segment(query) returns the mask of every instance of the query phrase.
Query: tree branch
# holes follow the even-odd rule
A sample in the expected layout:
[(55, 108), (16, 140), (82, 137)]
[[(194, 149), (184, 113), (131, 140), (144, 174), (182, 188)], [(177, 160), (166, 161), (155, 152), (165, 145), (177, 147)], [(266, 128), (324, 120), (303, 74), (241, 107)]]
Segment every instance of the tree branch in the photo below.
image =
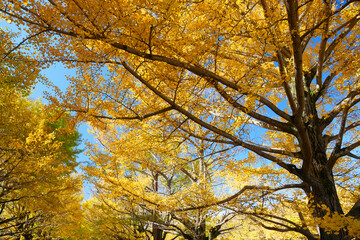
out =
[[(173, 110), (174, 108), (170, 106), (151, 113), (148, 113), (141, 116), (140, 115), (136, 116), (127, 116), (121, 117), (113, 116), (97, 115), (89, 114), (89, 116), (96, 118), (102, 119), (115, 120), (139, 120), (141, 121), (148, 118)], [(89, 112), (86, 110), (78, 110), (70, 109), (69, 111), (80, 113), (84, 113), (86, 114)]]
[(275, 187), (264, 186), (250, 185), (244, 186), (243, 188), (234, 194), (222, 200), (213, 203), (200, 206), (194, 207), (181, 208), (173, 210), (172, 212), (181, 212), (195, 210), (207, 208), (209, 207), (221, 205), (230, 202), (230, 201), (235, 199), (248, 190), (255, 190), (253, 189), (260, 190), (266, 190), (271, 191), (273, 192), (291, 188), (302, 188), (305, 186), (302, 184), (288, 184), (283, 186)]

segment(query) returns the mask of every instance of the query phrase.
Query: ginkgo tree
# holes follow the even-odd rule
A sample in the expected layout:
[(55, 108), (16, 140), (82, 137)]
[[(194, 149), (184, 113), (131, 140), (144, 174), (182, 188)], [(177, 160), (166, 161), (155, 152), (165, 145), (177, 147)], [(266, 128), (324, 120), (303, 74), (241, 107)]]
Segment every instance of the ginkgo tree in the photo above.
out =
[(150, 235), (157, 239), (167, 239), (166, 236), (172, 235), (179, 236), (189, 240), (199, 240), (214, 239), (233, 228), (223, 226), (233, 218), (235, 214), (231, 212), (226, 213), (215, 204), (206, 208), (197, 209), (190, 206), (205, 205), (218, 199), (218, 195), (222, 195), (219, 191), (223, 185), (227, 186), (220, 174), (221, 168), (230, 157), (230, 150), (218, 152), (219, 144), (210, 143), (195, 139), (188, 143), (179, 144), (179, 138), (175, 136), (169, 137), (164, 136), (161, 132), (143, 122), (127, 125), (126, 130), (117, 130), (118, 124), (106, 124), (106, 129), (96, 133), (97, 138), (103, 147), (89, 145), (92, 165), (85, 168), (86, 172), (96, 189), (93, 199), (98, 204), (91, 205), (94, 212), (108, 212), (102, 217), (108, 220), (100, 222), (106, 223), (109, 233), (128, 236), (131, 229), (134, 235)]
[(1, 72), (0, 85), (0, 215), (0, 239), (27, 239), (65, 236), (65, 229), (67, 234), (69, 230), (78, 227), (75, 219), (81, 217), (80, 194), (82, 185), (81, 178), (75, 175), (76, 155), (80, 152), (76, 148), (79, 143), (79, 134), (72, 128), (68, 120), (69, 114), (63, 114), (60, 118), (58, 113), (54, 119), (55, 111), (50, 115), (45, 106), (38, 101), (32, 101), (27, 97), (35, 83), (41, 78), (39, 74), (41, 64), (34, 63), (29, 65), (31, 58), (19, 50), (19, 45), (13, 44), (15, 35), (6, 30), (0, 29), (0, 37), (2, 57), (0, 63)]
[(13, 89), (0, 88), (1, 92), (0, 103), (0, 112), (1, 119), (0, 124), (2, 132), (0, 138), (0, 237), (24, 237), (45, 236), (51, 234), (52, 230), (59, 232), (64, 225), (76, 227), (75, 215), (81, 216), (80, 202), (81, 198), (81, 178), (75, 175), (75, 156), (77, 152), (73, 147), (77, 145), (78, 134), (73, 136), (69, 131), (48, 123), (50, 120), (40, 103), (28, 100)]
[[(360, 144), (358, 129), (360, 121), (358, 117), (359, 89), (359, 36), (360, 6), (357, 0), (296, 0), (178, 1), (145, 1), (141, 0), (121, 1), (82, 0), (10, 0), (0, 3), (0, 10), (8, 20), (27, 27), (23, 29), (37, 45), (38, 57), (43, 61), (63, 61), (70, 67), (78, 67), (79, 75), (71, 80), (69, 91), (60, 95), (53, 102), (76, 112), (95, 127), (104, 122), (121, 122), (120, 120), (150, 120), (162, 127), (164, 134), (179, 134), (185, 138), (198, 138), (202, 140), (247, 149), (256, 162), (260, 157), (265, 164), (273, 164), (284, 172), (284, 177), (292, 184), (283, 187), (300, 189), (311, 203), (307, 206), (314, 212), (314, 219), (339, 219), (359, 219), (359, 201), (358, 189), (348, 201), (351, 210), (345, 213), (337, 189), (337, 177), (358, 173), (358, 148)], [(343, 225), (336, 230), (319, 225), (320, 239), (346, 239), (350, 233)], [(194, 125), (209, 131), (206, 136), (199, 135)], [(240, 189), (234, 198), (254, 187), (246, 186)], [(235, 163), (241, 168), (241, 160)]]

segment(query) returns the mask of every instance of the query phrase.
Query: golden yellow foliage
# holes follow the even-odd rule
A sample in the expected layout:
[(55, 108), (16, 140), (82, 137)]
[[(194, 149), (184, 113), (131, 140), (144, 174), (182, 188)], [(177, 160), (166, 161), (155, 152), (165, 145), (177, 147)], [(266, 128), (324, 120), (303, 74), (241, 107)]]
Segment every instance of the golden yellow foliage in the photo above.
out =
[[(69, 174), (74, 171), (74, 165), (65, 163), (65, 153), (62, 149), (62, 143), (56, 140), (58, 133), (49, 130), (46, 113), (43, 106), (38, 102), (32, 102), (23, 97), (13, 89), (1, 88), (0, 109), (1, 122), (0, 149), (1, 155), (0, 159), (1, 173), (0, 184), (1, 182), (0, 202), (2, 213), (0, 221), (1, 236), (23, 236), (20, 234), (29, 234), (35, 230), (46, 233), (46, 229), (59, 230), (64, 227), (68, 231), (70, 226), (76, 227), (75, 215), (81, 216), (80, 203), (81, 198), (77, 196), (81, 188), (81, 179), (77, 176)], [(71, 217), (75, 218), (71, 222)]]
[[(338, 221), (340, 230), (329, 230), (321, 224), (318, 234), (315, 230), (317, 224), (313, 219), (324, 218), (329, 214), (359, 219), (356, 209), (346, 216), (344, 209), (349, 210), (360, 198), (358, 193), (359, 159), (358, 149), (360, 145), (358, 107), (360, 99), (358, 68), (360, 53), (359, 36), (360, 6), (358, 1), (287, 0), (191, 1), (162, 1), (127, 0), (115, 1), (91, 0), (29, 0), (26, 6), (23, 0), (10, 0), (0, 3), (0, 9), (4, 18), (20, 25), (26, 25), (25, 30), (36, 44), (37, 58), (48, 61), (62, 61), (69, 67), (77, 68), (78, 76), (71, 78), (68, 91), (50, 97), (54, 104), (75, 112), (79, 121), (87, 121), (104, 140), (104, 148), (93, 148), (99, 154), (93, 156), (95, 166), (88, 169), (88, 174), (103, 179), (99, 184), (104, 189), (111, 184), (127, 190), (129, 194), (151, 205), (150, 209), (171, 211), (178, 202), (198, 208), (229, 203), (234, 212), (253, 216), (265, 227), (280, 231), (294, 231), (314, 240), (319, 233), (321, 239), (343, 239), (349, 236), (342, 221)], [(249, 151), (248, 157), (241, 155), (224, 162), (216, 162), (218, 176), (194, 181), (195, 177), (172, 165), (177, 157), (191, 153), (191, 148), (201, 141), (209, 148), (220, 152), (235, 147)], [(144, 186), (156, 182), (156, 172), (162, 172), (174, 169), (190, 181), (184, 190), (165, 197), (155, 191), (145, 191)], [(229, 195), (228, 187), (218, 192), (206, 185), (225, 176), (234, 178), (235, 194)], [(163, 149), (157, 143), (155, 155), (165, 157), (155, 161), (152, 156), (146, 156), (156, 139), (139, 133), (140, 127), (153, 134), (171, 142), (163, 141)], [(280, 203), (289, 207), (297, 204), (301, 200), (298, 216), (284, 214), (274, 223), (276, 216), (275, 206)], [(181, 150), (166, 156), (173, 143), (179, 144)], [(131, 167), (136, 169), (135, 182), (128, 178)], [(254, 176), (233, 174), (252, 171)], [(120, 144), (133, 150), (128, 152)], [(337, 188), (345, 188), (344, 192), (338, 192)]]

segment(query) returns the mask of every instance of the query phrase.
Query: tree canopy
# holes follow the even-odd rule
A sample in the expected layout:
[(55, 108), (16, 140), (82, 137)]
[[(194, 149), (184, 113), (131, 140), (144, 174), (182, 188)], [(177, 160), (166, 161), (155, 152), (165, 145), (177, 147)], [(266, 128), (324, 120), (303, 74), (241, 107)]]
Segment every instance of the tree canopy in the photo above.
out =
[[(248, 216), (265, 228), (286, 232), (295, 231), (310, 239), (347, 239), (351, 236), (358, 236), (360, 212), (359, 179), (359, 92), (359, 34), (360, 8), (359, 1), (316, 0), (202, 1), (145, 1), (141, 0), (117, 1), (87, 0), (11, 0), (0, 3), (0, 10), (6, 19), (24, 27), (29, 39), (34, 42), (38, 60), (44, 62), (60, 61), (78, 69), (78, 75), (69, 79), (70, 83), (68, 91), (50, 97), (55, 105), (76, 113), (78, 121), (86, 121), (96, 130), (105, 135), (111, 130), (121, 139), (121, 132), (146, 121), (145, 131), (160, 132), (163, 138), (176, 141), (180, 149), (197, 141), (217, 144), (216, 153), (235, 148), (243, 149), (248, 154), (228, 159), (219, 170), (226, 176), (234, 176), (236, 191), (233, 195), (225, 190), (221, 196), (198, 204), (192, 203), (182, 209), (204, 209), (210, 206), (220, 206)], [(279, 203), (297, 212), (298, 216), (292, 216), (274, 206)], [(158, 209), (167, 206), (159, 202)], [(123, 160), (115, 157), (114, 163)], [(258, 181), (248, 182), (252, 177)]]
[(3, 53), (0, 65), (1, 70), (0, 87), (0, 216), (0, 239), (27, 239), (65, 236), (64, 228), (68, 234), (70, 228), (74, 230), (78, 227), (75, 216), (81, 217), (80, 196), (82, 184), (81, 177), (75, 176), (76, 158), (79, 135), (71, 126), (68, 113), (59, 118), (57, 114), (53, 113), (58, 119), (54, 119), (52, 115), (46, 110), (46, 106), (37, 101), (32, 101), (27, 97), (36, 82), (40, 77), (39, 73), (41, 64), (28, 64), (29, 57), (21, 53), (12, 43), (14, 35), (3, 29), (0, 34), (2, 42), (1, 49)]

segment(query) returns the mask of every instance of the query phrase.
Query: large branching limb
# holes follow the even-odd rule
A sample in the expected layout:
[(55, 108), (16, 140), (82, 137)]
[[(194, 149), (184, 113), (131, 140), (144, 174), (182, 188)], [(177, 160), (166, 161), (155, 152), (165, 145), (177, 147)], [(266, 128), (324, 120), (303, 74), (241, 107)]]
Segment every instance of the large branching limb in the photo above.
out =
[[(219, 76), (212, 72), (202, 67), (197, 65), (193, 65), (181, 62), (180, 61), (163, 56), (157, 55), (151, 55), (137, 50), (129, 47), (128, 46), (115, 43), (111, 44), (116, 47), (125, 51), (133, 54), (150, 60), (166, 62), (167, 63), (174, 66), (183, 68), (188, 70), (193, 73), (206, 79), (211, 79), (211, 81), (219, 82), (225, 86), (237, 91), (243, 92), (240, 86), (224, 78)], [(291, 120), (290, 116), (278, 108), (272, 103), (268, 100), (262, 96), (256, 95), (259, 99), (259, 101), (266, 105), (268, 107), (275, 113), (286, 120)], [(249, 94), (248, 92), (243, 94)]]
[(88, 114), (89, 111), (85, 110), (80, 110), (70, 109), (70, 111), (78, 113), (83, 113), (88, 115), (89, 116), (100, 119), (115, 120), (139, 120), (141, 121), (151, 117), (159, 115), (167, 112), (173, 110), (173, 107), (167, 107), (156, 111), (142, 115), (135, 114), (137, 115), (135, 116), (121, 116), (123, 117), (117, 116), (112, 116), (100, 115)]
[(301, 45), (302, 40), (299, 34), (298, 7), (298, 1), (294, 0), (286, 0), (285, 2), (288, 18), (289, 27), (291, 32), (292, 46), (293, 50), (294, 62), (294, 66), (295, 88), (297, 103), (297, 109), (295, 115), (294, 113), (295, 118), (299, 122), (302, 116), (305, 106), (305, 97), (304, 90), (305, 92), (303, 77), (303, 59)]
[(294, 60), (294, 68), (295, 88), (296, 96), (297, 108), (294, 114), (293, 113), (294, 119), (293, 123), (296, 127), (298, 131), (297, 134), (304, 158), (303, 161), (303, 169), (310, 169), (313, 153), (310, 139), (304, 125), (302, 119), (305, 108), (305, 88), (304, 84), (303, 63), (303, 51), (301, 48), (302, 44), (302, 40), (299, 34), (298, 7), (298, 1), (294, 0), (286, 0), (285, 3), (288, 17), (288, 21), (291, 33), (292, 45)]
[(129, 66), (126, 62), (121, 63), (127, 71), (158, 96), (161, 98), (176, 110), (197, 124), (209, 130), (218, 135), (231, 140), (233, 145), (241, 146), (250, 150), (267, 159), (276, 163), (287, 170), (291, 173), (298, 175), (298, 169), (293, 164), (289, 164), (285, 163), (278, 158), (274, 156), (264, 152), (257, 146), (250, 144), (239, 139), (229, 133), (214, 126), (202, 120), (180, 106), (174, 102), (168, 97), (154, 87), (131, 68)]
[(172, 212), (182, 212), (196, 210), (222, 205), (234, 200), (240, 196), (240, 195), (249, 190), (262, 190), (271, 191), (273, 192), (282, 190), (286, 189), (301, 188), (301, 189), (305, 186), (302, 184), (288, 184), (283, 186), (275, 187), (266, 186), (250, 185), (244, 186), (243, 188), (234, 194), (222, 200), (216, 202), (203, 205), (199, 206), (192, 207), (180, 208), (172, 210)]
[(112, 46), (116, 48), (137, 56), (150, 60), (162, 62), (164, 62), (168, 64), (173, 66), (182, 68), (187, 70), (198, 76), (206, 78), (210, 78), (221, 83), (222, 84), (234, 90), (242, 92), (241, 91), (241, 87), (234, 83), (218, 75), (213, 72), (202, 67), (198, 65), (191, 64), (183, 62), (180, 61), (175, 59), (160, 55), (155, 55), (146, 53), (130, 47), (126, 45), (120, 43), (114, 42), (109, 42)]

